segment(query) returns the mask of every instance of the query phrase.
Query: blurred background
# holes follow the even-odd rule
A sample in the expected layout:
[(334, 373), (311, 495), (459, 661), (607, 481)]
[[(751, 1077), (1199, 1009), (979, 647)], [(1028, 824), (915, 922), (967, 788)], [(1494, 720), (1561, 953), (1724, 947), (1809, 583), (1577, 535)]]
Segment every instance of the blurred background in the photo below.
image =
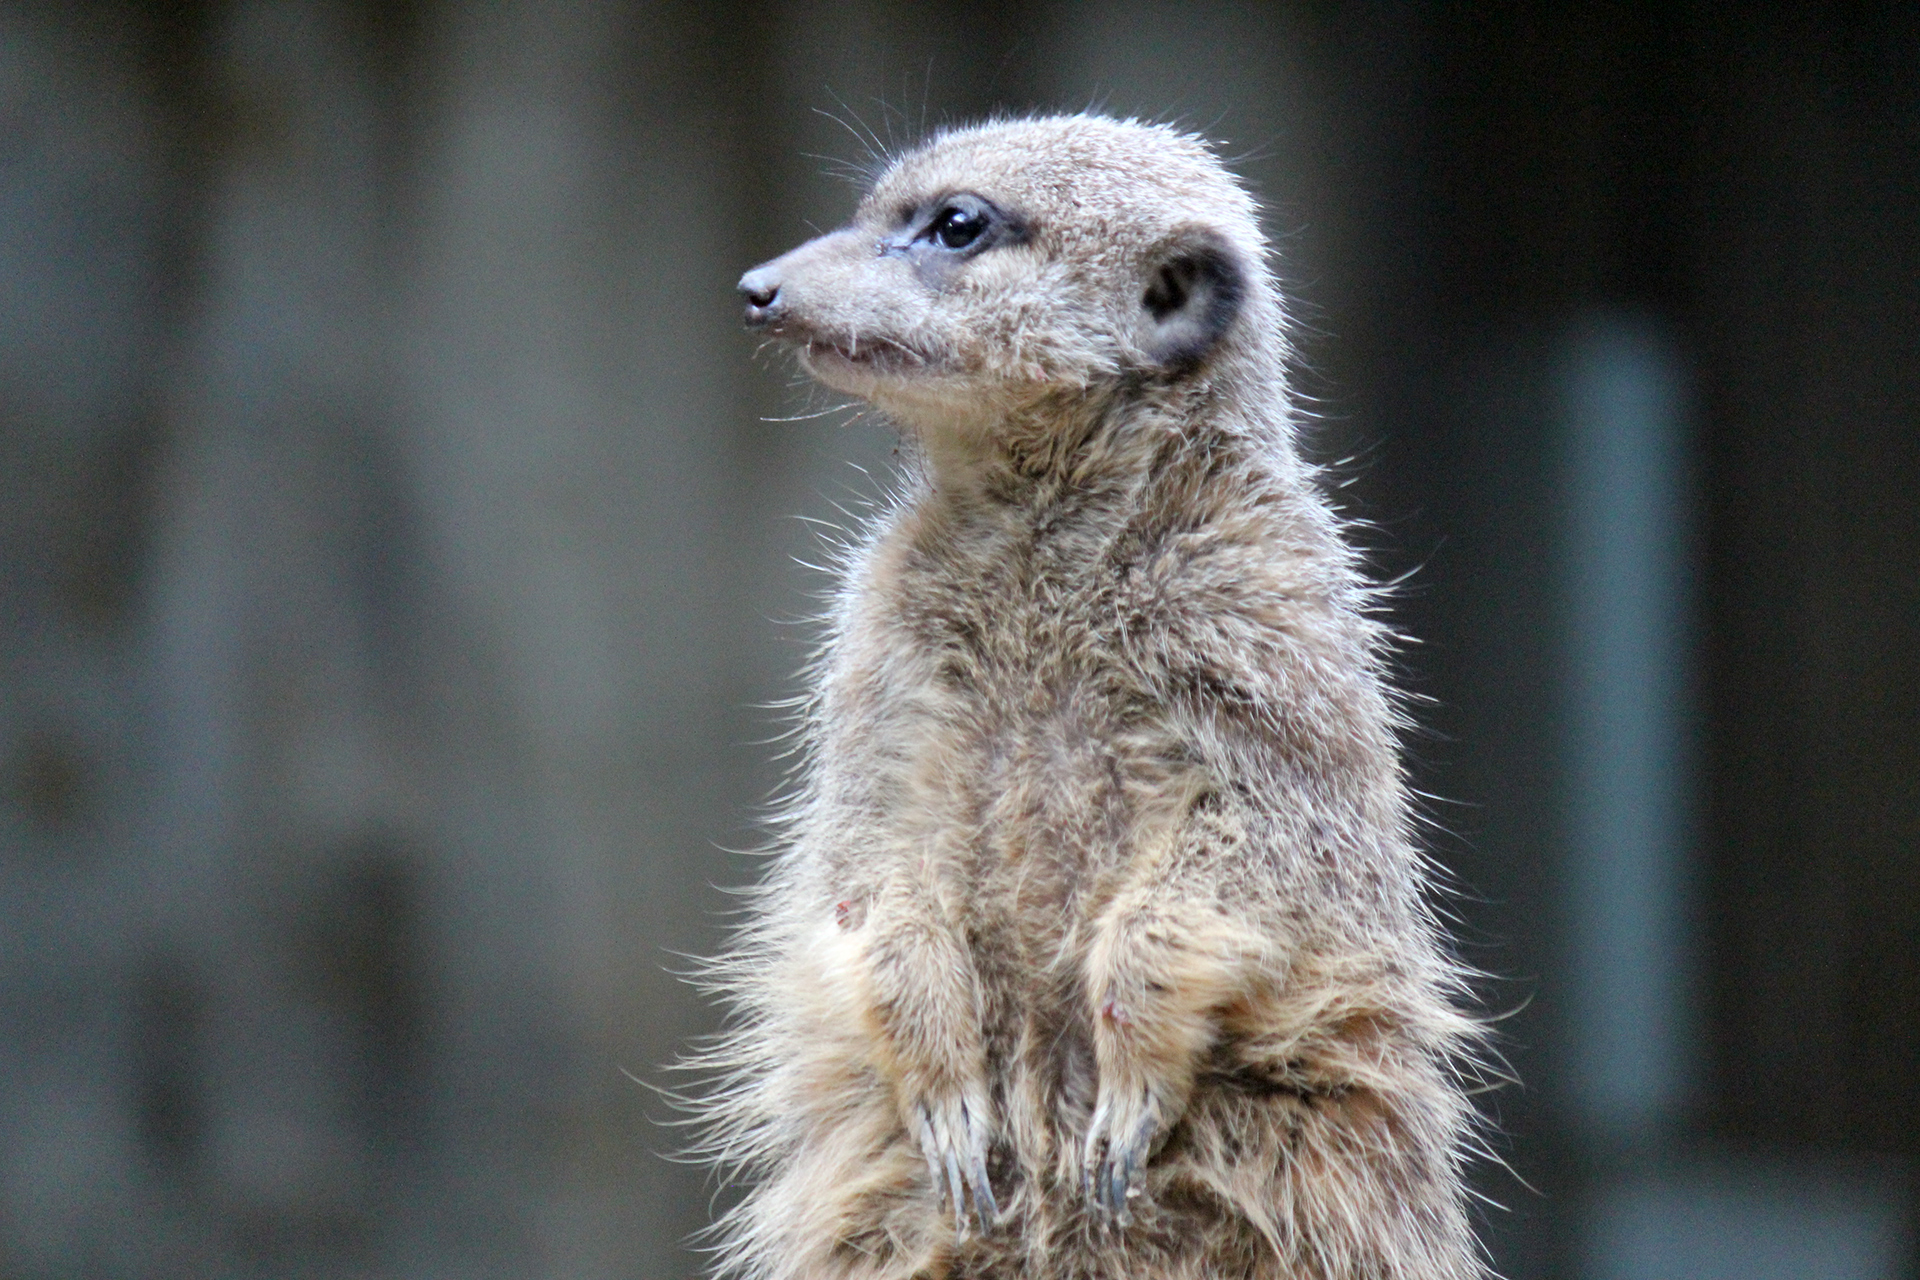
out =
[(836, 164), (996, 109), (1094, 108), (1178, 120), (1215, 138), (1259, 193), (1301, 323), (1311, 435), (1414, 643), (1398, 659), (1425, 728), (1409, 745), (1459, 936), (1518, 1082), (1485, 1097), (1501, 1164), (1477, 1168), (1484, 1239), (1509, 1278), (1914, 1277), (1910, 1197), (1920, 1120), (1920, 6), (1872, 6), (980, 3), (969, 5), (75, 0), (0, 8), (0, 1277), (686, 1277), (702, 1264), (687, 1240), (729, 1192), (667, 1157), (680, 1140), (645, 1087), (714, 1013), (673, 971), (717, 946), (777, 771), (766, 704), (791, 689), (820, 581), (808, 518), (844, 522), (893, 465), (884, 427), (800, 415), (825, 404), (740, 329), (732, 284), (743, 269), (846, 217), (856, 196)]

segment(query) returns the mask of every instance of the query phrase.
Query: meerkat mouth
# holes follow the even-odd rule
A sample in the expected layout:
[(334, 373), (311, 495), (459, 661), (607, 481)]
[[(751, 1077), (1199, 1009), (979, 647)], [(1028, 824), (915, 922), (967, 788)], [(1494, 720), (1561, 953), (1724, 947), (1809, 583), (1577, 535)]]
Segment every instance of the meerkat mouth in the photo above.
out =
[(804, 367), (816, 377), (842, 371), (865, 374), (906, 373), (925, 371), (933, 364), (926, 354), (898, 340), (875, 336), (858, 336), (825, 331), (790, 318), (767, 327), (768, 335), (797, 352)]
[(854, 369), (869, 373), (900, 372), (925, 369), (930, 363), (923, 353), (894, 340), (876, 338), (862, 339), (831, 337), (811, 334), (788, 339), (799, 349), (803, 362), (814, 372), (837, 367)]

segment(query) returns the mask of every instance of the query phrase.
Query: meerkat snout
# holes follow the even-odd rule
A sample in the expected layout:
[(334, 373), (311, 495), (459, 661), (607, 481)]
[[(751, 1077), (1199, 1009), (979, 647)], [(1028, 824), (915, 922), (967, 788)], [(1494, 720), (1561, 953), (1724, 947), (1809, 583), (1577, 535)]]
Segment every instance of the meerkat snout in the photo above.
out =
[(777, 273), (771, 270), (772, 264), (765, 264), (746, 273), (738, 283), (737, 290), (745, 301), (744, 321), (749, 328), (763, 328), (771, 321), (780, 286)]

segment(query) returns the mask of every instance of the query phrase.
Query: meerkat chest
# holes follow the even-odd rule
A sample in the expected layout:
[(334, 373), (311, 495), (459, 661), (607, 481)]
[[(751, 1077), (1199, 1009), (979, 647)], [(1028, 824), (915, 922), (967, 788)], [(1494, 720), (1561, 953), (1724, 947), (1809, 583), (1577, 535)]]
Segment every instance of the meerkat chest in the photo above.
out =
[(968, 915), (981, 920), (1058, 922), (1061, 910), (1090, 897), (1133, 856), (1138, 825), (1171, 774), (1187, 767), (1191, 756), (1170, 716), (1128, 668), (1113, 619), (1103, 616), (1098, 582), (1090, 574), (1018, 573), (1005, 560), (983, 567), (962, 566), (906, 584), (883, 628), (885, 659), (872, 668), (886, 686), (871, 701), (890, 712), (870, 727), (871, 758), (895, 774), (886, 789), (902, 802), (882, 814), (909, 846), (933, 855), (924, 864)]

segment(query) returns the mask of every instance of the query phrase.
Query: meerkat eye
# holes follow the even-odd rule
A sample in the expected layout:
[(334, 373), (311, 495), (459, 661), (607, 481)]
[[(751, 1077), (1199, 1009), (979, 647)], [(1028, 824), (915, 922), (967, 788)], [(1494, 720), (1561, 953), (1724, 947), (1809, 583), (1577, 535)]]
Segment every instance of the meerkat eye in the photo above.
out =
[(947, 205), (936, 214), (930, 228), (933, 237), (944, 247), (951, 250), (963, 249), (974, 243), (987, 230), (987, 218), (983, 210), (973, 206)]
[(966, 192), (947, 195), (920, 204), (909, 218), (902, 220), (893, 234), (880, 236), (876, 244), (880, 255), (907, 254), (925, 271), (943, 273), (989, 249), (1028, 243), (1032, 234), (1030, 223), (1020, 212), (1003, 209), (985, 197)]

